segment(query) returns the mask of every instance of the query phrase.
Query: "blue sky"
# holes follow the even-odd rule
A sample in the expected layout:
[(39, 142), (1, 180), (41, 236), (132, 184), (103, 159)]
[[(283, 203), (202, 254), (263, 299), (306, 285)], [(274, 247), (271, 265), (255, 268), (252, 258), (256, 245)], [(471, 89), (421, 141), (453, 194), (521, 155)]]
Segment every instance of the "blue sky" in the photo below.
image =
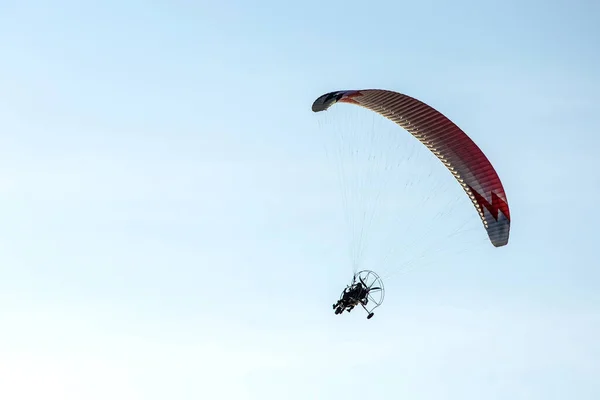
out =
[[(22, 1), (0, 1), (0, 370), (0, 399), (20, 399), (356, 399), (368, 396), (385, 399), (597, 399), (600, 395), (600, 306), (595, 199), (600, 196), (596, 149), (600, 145), (598, 25), (599, 5), (592, 2), (476, 1), (369, 2), (113, 1)], [(470, 228), (406, 272), (386, 279), (386, 301), (369, 322), (362, 311), (335, 317), (330, 306), (351, 277), (340, 201), (323, 147), (325, 136), (310, 108), (312, 101), (327, 90), (383, 87), (412, 95), (441, 110), (472, 136), (496, 166), (508, 195), (513, 221), (510, 245), (497, 249), (489, 244), (473, 208), (450, 177), (405, 135), (413, 168), (426, 166), (442, 187), (434, 198), (455, 204), (442, 223), (432, 220), (432, 211), (418, 201), (434, 192), (425, 177), (413, 191), (390, 191), (398, 200), (397, 212), (387, 209), (372, 230), (375, 243), (388, 230), (406, 250), (390, 260), (391, 270), (419, 254), (405, 241), (438, 235), (467, 220)]]

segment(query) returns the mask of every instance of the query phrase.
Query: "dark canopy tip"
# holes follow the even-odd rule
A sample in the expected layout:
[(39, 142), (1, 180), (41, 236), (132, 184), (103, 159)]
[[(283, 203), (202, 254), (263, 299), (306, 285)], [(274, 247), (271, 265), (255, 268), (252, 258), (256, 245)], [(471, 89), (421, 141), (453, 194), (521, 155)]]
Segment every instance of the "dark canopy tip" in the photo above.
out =
[(345, 90), (343, 91), (336, 91), (327, 93), (321, 96), (315, 100), (312, 106), (312, 112), (319, 112), (327, 110), (330, 106), (339, 101), (343, 96), (350, 91)]

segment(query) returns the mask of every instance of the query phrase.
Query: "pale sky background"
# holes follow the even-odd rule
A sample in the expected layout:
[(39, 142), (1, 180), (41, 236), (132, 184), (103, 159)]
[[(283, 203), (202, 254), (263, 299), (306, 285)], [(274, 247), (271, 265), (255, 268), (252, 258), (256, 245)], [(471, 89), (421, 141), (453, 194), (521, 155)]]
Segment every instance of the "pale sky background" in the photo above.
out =
[[(600, 262), (597, 257), (600, 186), (597, 152), (600, 123), (600, 3), (592, 1), (340, 1), (54, 1), (0, 0), (0, 400), (244, 399), (583, 400), (600, 399)], [(432, 173), (445, 185), (435, 198), (458, 201), (444, 224), (433, 220), (430, 209), (410, 203), (410, 196), (427, 194), (397, 188), (397, 223), (374, 225), (374, 236), (391, 227), (399, 247), (422, 228), (421, 236), (466, 220), (474, 227), (409, 272), (386, 279), (386, 301), (370, 321), (362, 310), (336, 317), (330, 307), (353, 274), (346, 256), (347, 232), (339, 222), (341, 203), (333, 187), (316, 115), (309, 110), (314, 98), (333, 89), (387, 88), (418, 97), (444, 112), (475, 139), (497, 168), (507, 192), (513, 219), (510, 245), (496, 249), (487, 241), (477, 214), (456, 183), (439, 168)], [(418, 254), (407, 247), (390, 265), (398, 265)], [(410, 215), (418, 222), (409, 229), (402, 218)], [(425, 157), (427, 149), (414, 146), (414, 152)]]

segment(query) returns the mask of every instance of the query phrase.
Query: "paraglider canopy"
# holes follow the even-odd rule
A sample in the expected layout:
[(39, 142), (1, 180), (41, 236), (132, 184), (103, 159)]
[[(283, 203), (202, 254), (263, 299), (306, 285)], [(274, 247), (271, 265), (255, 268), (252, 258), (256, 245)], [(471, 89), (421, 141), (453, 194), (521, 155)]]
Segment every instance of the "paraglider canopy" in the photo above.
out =
[(492, 244), (498, 248), (508, 243), (510, 230), (510, 212), (503, 186), (493, 166), (478, 146), (456, 125), (443, 114), (426, 104), (412, 97), (389, 90), (369, 89), (367, 90), (347, 90), (330, 92), (321, 96), (314, 101), (311, 109), (315, 112), (322, 112), (338, 102), (353, 104), (369, 109), (387, 118), (402, 127), (429, 149), (446, 167), (459, 183), (474, 205), (480, 217)]

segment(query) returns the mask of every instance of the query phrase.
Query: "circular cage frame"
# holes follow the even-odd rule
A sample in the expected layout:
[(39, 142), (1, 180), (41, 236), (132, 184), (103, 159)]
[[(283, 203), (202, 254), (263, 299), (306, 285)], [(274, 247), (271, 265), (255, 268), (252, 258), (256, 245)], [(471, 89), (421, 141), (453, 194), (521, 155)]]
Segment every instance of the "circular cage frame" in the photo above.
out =
[[(369, 293), (367, 296), (368, 301), (367, 305), (362, 305), (365, 310), (370, 314), (383, 303), (385, 296), (385, 287), (383, 281), (379, 275), (373, 271), (369, 270), (362, 270), (355, 273), (353, 277), (352, 283), (360, 282), (364, 285), (369, 289)], [(372, 292), (374, 286), (376, 290), (381, 295), (373, 297)], [(369, 307), (369, 304), (375, 304), (373, 305)]]

